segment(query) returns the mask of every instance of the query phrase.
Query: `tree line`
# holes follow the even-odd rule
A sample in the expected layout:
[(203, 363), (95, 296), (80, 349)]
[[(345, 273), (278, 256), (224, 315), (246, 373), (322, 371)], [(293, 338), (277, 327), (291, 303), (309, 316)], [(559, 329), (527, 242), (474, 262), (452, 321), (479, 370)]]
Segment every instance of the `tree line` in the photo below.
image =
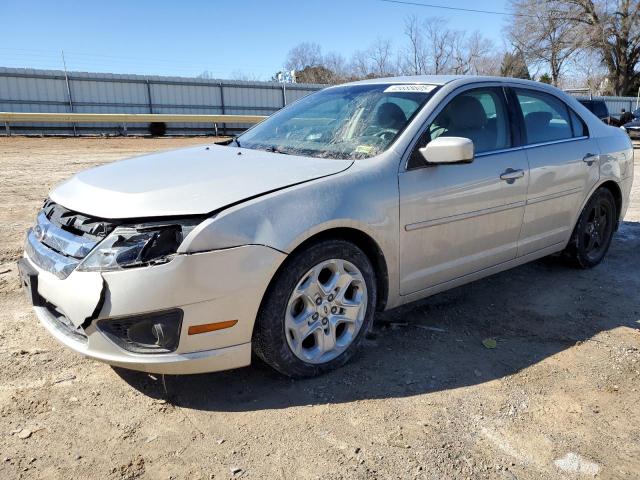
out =
[(451, 29), (445, 19), (438, 17), (421, 19), (412, 14), (405, 19), (400, 43), (381, 36), (366, 49), (356, 51), (348, 60), (338, 52), (323, 53), (320, 44), (308, 42), (300, 43), (289, 51), (284, 66), (285, 71), (295, 71), (296, 82), (333, 84), (362, 79), (396, 75), (455, 74), (497, 75), (533, 79), (563, 87), (574, 86), (586, 87), (603, 94), (636, 95), (640, 86), (640, 0), (510, 0), (508, 22), (502, 30), (502, 46), (478, 32), (468, 32)]

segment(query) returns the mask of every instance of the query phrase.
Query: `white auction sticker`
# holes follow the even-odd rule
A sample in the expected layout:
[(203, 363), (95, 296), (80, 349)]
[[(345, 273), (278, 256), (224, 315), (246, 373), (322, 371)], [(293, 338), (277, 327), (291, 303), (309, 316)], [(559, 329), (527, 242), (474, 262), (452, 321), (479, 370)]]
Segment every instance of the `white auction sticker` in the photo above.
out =
[(404, 85), (392, 85), (385, 89), (383, 93), (402, 92), (406, 92), (425, 93), (429, 93), (437, 87), (435, 85), (417, 84), (406, 84)]

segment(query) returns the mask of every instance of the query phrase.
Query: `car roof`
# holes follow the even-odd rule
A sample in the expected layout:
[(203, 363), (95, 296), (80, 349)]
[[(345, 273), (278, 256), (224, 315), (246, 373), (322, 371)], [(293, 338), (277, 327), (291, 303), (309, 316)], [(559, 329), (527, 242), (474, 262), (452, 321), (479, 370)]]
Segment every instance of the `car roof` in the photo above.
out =
[(492, 76), (462, 75), (415, 75), (413, 76), (404, 76), (384, 77), (357, 81), (348, 83), (343, 85), (383, 84), (428, 84), (441, 86), (455, 81), (459, 84), (486, 82), (491, 81), (491, 82), (512, 83), (514, 82), (537, 87), (543, 87), (548, 85), (533, 81), (508, 77)]

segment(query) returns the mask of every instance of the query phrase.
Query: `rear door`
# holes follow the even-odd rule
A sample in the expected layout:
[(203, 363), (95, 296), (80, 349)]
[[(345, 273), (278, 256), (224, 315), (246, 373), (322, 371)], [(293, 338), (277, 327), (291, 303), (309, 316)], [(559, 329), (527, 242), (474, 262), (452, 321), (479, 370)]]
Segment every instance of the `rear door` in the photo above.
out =
[[(415, 146), (406, 168), (399, 176), (400, 202), (400, 290), (403, 295), (425, 289), (515, 258), (524, 210), (528, 179), (528, 167), (525, 152), (516, 146), (510, 127), (510, 116), (503, 89), (497, 86), (468, 89), (460, 92), (445, 100), (441, 109), (427, 125)], [(470, 138), (474, 143), (476, 155), (472, 163), (465, 164), (427, 165), (417, 150), (439, 136), (456, 136)]]
[(530, 177), (522, 232), (518, 250), (518, 256), (526, 255), (548, 247), (559, 245), (567, 241), (571, 233), (577, 212), (587, 194), (599, 179), (599, 148), (596, 141), (590, 137), (586, 125), (578, 115), (560, 99), (549, 93), (527, 88), (513, 88), (512, 95), (518, 108), (527, 157), (530, 169)]

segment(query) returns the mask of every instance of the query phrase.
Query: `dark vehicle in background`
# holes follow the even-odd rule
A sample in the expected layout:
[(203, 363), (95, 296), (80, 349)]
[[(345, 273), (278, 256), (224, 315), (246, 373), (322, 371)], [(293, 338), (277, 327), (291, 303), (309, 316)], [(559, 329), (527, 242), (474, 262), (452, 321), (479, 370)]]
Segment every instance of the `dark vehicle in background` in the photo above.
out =
[(607, 125), (618, 126), (620, 122), (616, 118), (611, 116), (605, 101), (601, 100), (582, 100), (582, 99), (578, 101), (583, 105), (596, 116)]
[(621, 127), (625, 130), (631, 139), (636, 140), (640, 140), (640, 108), (638, 108), (631, 113), (633, 119), (629, 122), (624, 123)]
[[(640, 116), (636, 115), (633, 121), (627, 123), (622, 127), (626, 131), (630, 138), (636, 140), (640, 140)], [(634, 114), (640, 113), (637, 109)]]

